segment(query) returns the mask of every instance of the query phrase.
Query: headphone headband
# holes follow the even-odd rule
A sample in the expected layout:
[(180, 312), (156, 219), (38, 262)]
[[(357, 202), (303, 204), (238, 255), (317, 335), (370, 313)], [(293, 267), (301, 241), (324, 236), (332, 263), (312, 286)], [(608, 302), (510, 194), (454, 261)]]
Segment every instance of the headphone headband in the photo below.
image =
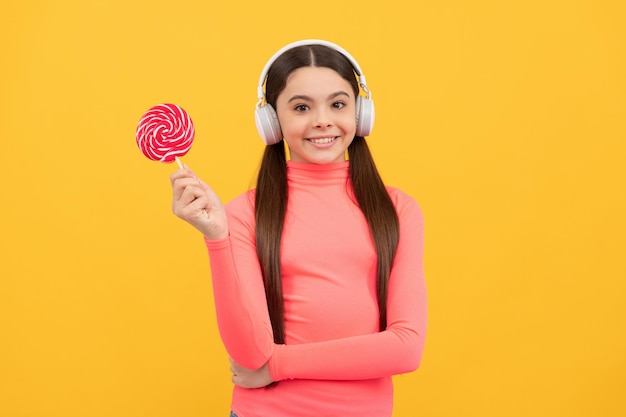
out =
[(255, 122), (260, 135), (263, 140), (268, 146), (280, 142), (283, 138), (282, 132), (276, 111), (266, 100), (263, 86), (270, 68), (277, 59), (286, 51), (293, 48), (306, 45), (319, 45), (327, 47), (339, 53), (349, 61), (354, 71), (359, 78), (359, 85), (363, 91), (368, 96), (357, 95), (355, 112), (356, 122), (356, 135), (363, 137), (368, 136), (372, 130), (374, 119), (374, 107), (371, 95), (366, 85), (365, 77), (355, 59), (345, 50), (337, 45), (330, 42), (321, 40), (309, 39), (291, 43), (282, 48), (273, 55), (264, 67), (260, 77), (257, 91), (258, 99), (255, 112)]
[(259, 107), (265, 98), (265, 95), (263, 86), (269, 70), (272, 64), (285, 52), (296, 47), (307, 45), (318, 45), (325, 46), (338, 52), (345, 56), (350, 62), (355, 72), (359, 78), (359, 84), (363, 90), (367, 94), (367, 98), (371, 98), (371, 94), (366, 85), (366, 80), (360, 67), (356, 60), (344, 49), (338, 45), (324, 40), (310, 39), (293, 42), (283, 47), (274, 54), (265, 65), (261, 73), (259, 80), (257, 92), (259, 101), (256, 106)]

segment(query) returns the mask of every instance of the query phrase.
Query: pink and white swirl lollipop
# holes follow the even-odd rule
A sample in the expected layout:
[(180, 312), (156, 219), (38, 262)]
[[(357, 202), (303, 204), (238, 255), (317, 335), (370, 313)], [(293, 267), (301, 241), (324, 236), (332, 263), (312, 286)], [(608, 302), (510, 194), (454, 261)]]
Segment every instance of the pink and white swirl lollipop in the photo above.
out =
[(138, 124), (136, 132), (136, 141), (143, 154), (149, 159), (166, 163), (170, 163), (175, 160), (181, 169), (182, 165), (179, 159), (189, 151), (193, 143), (195, 132), (193, 122), (187, 113), (180, 107), (174, 104), (160, 104), (151, 108), (143, 115)]

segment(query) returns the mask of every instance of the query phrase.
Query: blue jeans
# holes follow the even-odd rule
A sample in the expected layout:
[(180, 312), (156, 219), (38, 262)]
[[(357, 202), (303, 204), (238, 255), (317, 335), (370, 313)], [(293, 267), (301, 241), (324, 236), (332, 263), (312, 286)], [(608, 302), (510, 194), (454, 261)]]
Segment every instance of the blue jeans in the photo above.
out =
[(237, 417), (237, 415), (233, 412), (231, 411), (230, 413), (230, 417)]

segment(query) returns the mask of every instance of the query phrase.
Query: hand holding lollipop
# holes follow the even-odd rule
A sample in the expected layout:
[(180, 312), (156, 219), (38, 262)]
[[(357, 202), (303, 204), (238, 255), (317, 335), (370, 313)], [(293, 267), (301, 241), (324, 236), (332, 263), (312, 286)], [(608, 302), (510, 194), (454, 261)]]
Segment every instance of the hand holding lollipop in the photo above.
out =
[(175, 160), (181, 170), (183, 166), (179, 159), (189, 151), (193, 143), (195, 131), (191, 117), (180, 107), (173, 104), (160, 104), (151, 108), (143, 115), (138, 124), (136, 132), (136, 140), (140, 149), (146, 157), (152, 160), (169, 163)]
[(226, 213), (222, 203), (217, 195), (209, 185), (205, 183), (194, 173), (187, 166), (174, 172), (170, 176), (170, 180), (173, 193), (172, 206), (172, 210), (176, 216), (187, 222), (198, 230), (209, 240), (218, 240), (228, 236), (228, 225)]

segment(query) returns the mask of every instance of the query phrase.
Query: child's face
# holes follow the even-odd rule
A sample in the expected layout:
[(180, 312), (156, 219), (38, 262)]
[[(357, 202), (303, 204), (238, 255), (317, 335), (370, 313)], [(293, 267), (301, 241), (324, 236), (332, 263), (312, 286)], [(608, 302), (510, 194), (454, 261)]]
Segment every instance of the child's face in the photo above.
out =
[(355, 96), (349, 82), (333, 70), (325, 67), (302, 67), (292, 72), (287, 79), (286, 87), (277, 98), (276, 109), (284, 138), (290, 150), (290, 156), (292, 161), (320, 164), (336, 163), (345, 160), (345, 152), (355, 136), (356, 129)]

